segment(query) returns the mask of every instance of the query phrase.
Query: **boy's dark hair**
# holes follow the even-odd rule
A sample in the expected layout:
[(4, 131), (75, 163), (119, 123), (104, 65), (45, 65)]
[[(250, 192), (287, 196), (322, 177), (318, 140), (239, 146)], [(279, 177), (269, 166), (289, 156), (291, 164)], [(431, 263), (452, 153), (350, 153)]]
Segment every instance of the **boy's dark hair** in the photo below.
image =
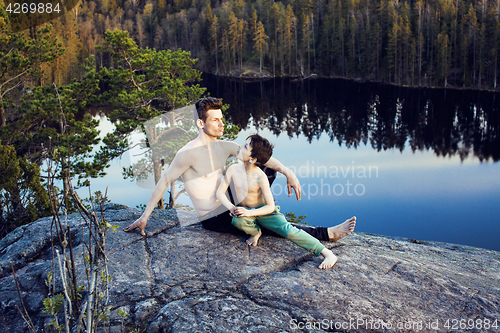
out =
[(254, 134), (247, 137), (247, 139), (250, 139), (251, 153), (251, 157), (256, 159), (256, 165), (263, 165), (268, 162), (272, 155), (273, 150), (273, 146), (268, 140), (257, 134)]
[(222, 107), (222, 101), (216, 98), (212, 97), (208, 97), (200, 99), (195, 103), (195, 105), (198, 117), (198, 119), (200, 119), (204, 122), (206, 122), (207, 116), (207, 111), (221, 109)]

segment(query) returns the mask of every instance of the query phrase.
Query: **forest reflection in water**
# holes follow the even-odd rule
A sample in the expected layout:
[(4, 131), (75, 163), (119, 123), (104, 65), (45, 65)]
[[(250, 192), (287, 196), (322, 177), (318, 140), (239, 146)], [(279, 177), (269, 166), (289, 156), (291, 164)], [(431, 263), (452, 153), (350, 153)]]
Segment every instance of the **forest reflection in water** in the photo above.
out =
[(258, 131), (276, 145), (274, 156), (297, 173), (303, 187), (303, 199), (299, 202), (286, 196), (286, 181), (279, 178), (273, 187), (276, 200), (284, 212), (291, 211), (307, 215), (308, 224), (326, 226), (354, 215), (358, 217), (357, 231), (427, 240), (437, 240), (499, 250), (500, 227), (498, 202), (500, 198), (500, 166), (497, 162), (500, 157), (499, 127), (500, 123), (500, 95), (484, 91), (429, 89), (417, 89), (333, 79), (321, 79), (297, 81), (289, 79), (276, 79), (260, 82), (250, 82), (204, 75), (202, 84), (212, 96), (223, 98), (224, 102), (230, 104), (226, 118), (243, 129), (236, 141), (242, 143), (247, 135)]
[(438, 156), (450, 156), (458, 154), (463, 161), (471, 153), (481, 161), (488, 160), (498, 161), (500, 157), (500, 94), (484, 91), (437, 89), (416, 89), (336, 79), (320, 79), (296, 81), (289, 79), (276, 79), (260, 82), (245, 82), (205, 74), (203, 84), (213, 96), (224, 98), (224, 102), (230, 104), (228, 119), (244, 129), (251, 123), (257, 129), (268, 129), (276, 135), (284, 132), (290, 137), (302, 135), (310, 142), (322, 135), (327, 135), (330, 139), (348, 147), (356, 147), (362, 143), (368, 144), (378, 151), (389, 149), (433, 150)]

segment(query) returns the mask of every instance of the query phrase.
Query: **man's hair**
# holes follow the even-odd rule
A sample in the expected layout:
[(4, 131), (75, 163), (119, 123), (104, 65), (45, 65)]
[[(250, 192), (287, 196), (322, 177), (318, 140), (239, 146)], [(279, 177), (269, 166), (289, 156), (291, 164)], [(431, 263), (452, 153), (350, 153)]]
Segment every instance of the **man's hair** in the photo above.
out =
[(254, 134), (247, 137), (247, 139), (250, 139), (251, 153), (251, 157), (256, 159), (256, 165), (262, 165), (268, 162), (272, 155), (273, 150), (273, 146), (268, 140), (257, 134)]
[(208, 97), (200, 99), (195, 103), (195, 105), (198, 117), (198, 119), (200, 119), (204, 122), (206, 122), (207, 116), (207, 111), (221, 109), (222, 107), (222, 101), (216, 98), (212, 97)]

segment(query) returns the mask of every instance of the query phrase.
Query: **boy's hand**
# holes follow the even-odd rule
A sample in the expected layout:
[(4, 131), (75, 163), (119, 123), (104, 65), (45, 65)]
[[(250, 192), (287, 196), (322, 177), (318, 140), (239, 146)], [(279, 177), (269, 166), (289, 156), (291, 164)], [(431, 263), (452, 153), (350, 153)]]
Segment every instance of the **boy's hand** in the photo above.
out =
[(241, 217), (246, 217), (253, 216), (251, 213), (253, 212), (243, 207), (235, 207), (231, 212), (232, 216)]

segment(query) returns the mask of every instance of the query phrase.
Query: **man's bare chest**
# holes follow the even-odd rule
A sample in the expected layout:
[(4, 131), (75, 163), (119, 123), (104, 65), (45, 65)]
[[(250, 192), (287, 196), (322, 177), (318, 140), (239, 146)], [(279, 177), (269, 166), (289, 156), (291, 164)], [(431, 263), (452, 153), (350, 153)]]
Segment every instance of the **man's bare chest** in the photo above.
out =
[(189, 153), (192, 159), (191, 166), (184, 173), (183, 177), (184, 181), (191, 181), (197, 179), (211, 179), (215, 177), (220, 177), (225, 166), (226, 161), (229, 155), (217, 146), (209, 148), (205, 147), (199, 147)]

